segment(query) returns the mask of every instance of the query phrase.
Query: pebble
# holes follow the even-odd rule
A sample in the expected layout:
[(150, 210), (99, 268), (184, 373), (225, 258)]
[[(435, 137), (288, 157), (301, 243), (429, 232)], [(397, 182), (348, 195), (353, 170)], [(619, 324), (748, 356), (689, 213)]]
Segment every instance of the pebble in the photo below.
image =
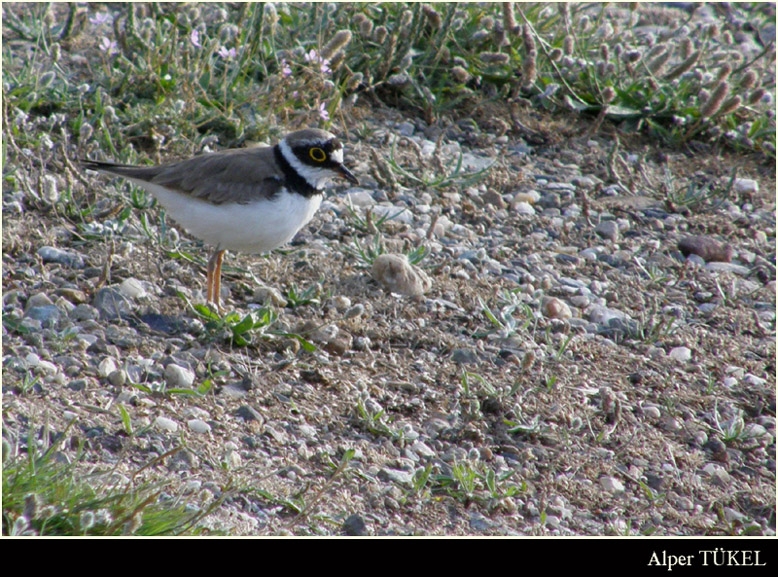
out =
[(203, 434), (211, 432), (211, 426), (203, 420), (197, 419), (191, 419), (187, 421), (187, 426), (193, 431), (197, 433)]
[(376, 219), (385, 218), (393, 222), (412, 225), (414, 216), (412, 212), (406, 209), (406, 207), (400, 206), (377, 204), (371, 208), (374, 223)]
[(709, 463), (701, 470), (711, 478), (712, 484), (724, 487), (729, 485), (731, 481), (730, 475), (723, 466), (715, 463)]
[(731, 245), (724, 245), (712, 237), (697, 235), (682, 238), (678, 243), (678, 248), (686, 258), (691, 254), (699, 256), (706, 262), (730, 262), (733, 255), (733, 249)]
[(92, 304), (99, 312), (101, 318), (105, 320), (114, 320), (128, 315), (132, 309), (132, 304), (128, 298), (115, 286), (110, 286), (99, 289), (95, 294)]
[(98, 374), (103, 378), (107, 377), (112, 373), (116, 371), (118, 367), (117, 366), (115, 360), (109, 357), (105, 357), (98, 365)]
[(619, 239), (619, 229), (618, 224), (614, 221), (601, 221), (595, 228), (595, 232), (600, 236), (606, 239), (614, 242)]
[(415, 129), (413, 123), (409, 122), (401, 122), (396, 125), (395, 130), (400, 136), (409, 137), (413, 136)]
[(239, 417), (248, 422), (255, 421), (261, 423), (265, 421), (261, 414), (257, 410), (252, 407), (248, 405), (243, 405), (237, 409), (235, 414)]
[(370, 349), (372, 342), (369, 337), (360, 337), (355, 338), (352, 345), (355, 351), (366, 351)]
[(343, 295), (339, 295), (332, 298), (330, 302), (335, 308), (338, 312), (342, 313), (351, 307), (351, 299)]
[(686, 347), (682, 346), (680, 347), (675, 347), (669, 351), (668, 356), (673, 359), (680, 362), (687, 362), (691, 360), (692, 356), (692, 350)]
[(35, 307), (43, 307), (53, 305), (53, 302), (46, 293), (37, 293), (29, 297), (27, 301), (26, 306), (27, 309)]
[(369, 190), (358, 188), (350, 190), (345, 196), (344, 200), (346, 206), (351, 206), (364, 208), (372, 206), (376, 204), (376, 202)]
[(139, 299), (148, 296), (148, 294), (144, 287), (144, 282), (134, 278), (126, 278), (119, 286), (119, 291), (125, 296), (131, 299)]
[(494, 206), (498, 208), (505, 208), (507, 204), (501, 194), (491, 189), (490, 189), (480, 197), (484, 203)]
[(406, 296), (419, 296), (431, 289), (432, 282), (425, 272), (409, 263), (407, 257), (401, 254), (382, 254), (375, 259), (372, 268), (372, 276), (380, 285), (390, 292)]
[(377, 475), (380, 480), (387, 481), (410, 488), (413, 484), (413, 474), (409, 472), (390, 468), (382, 468)]
[(660, 421), (660, 425), (662, 429), (668, 432), (674, 433), (679, 432), (683, 429), (683, 425), (680, 420), (670, 415), (664, 415)]
[(519, 201), (520, 202), (515, 202), (511, 205), (511, 209), (515, 212), (520, 215), (529, 216), (533, 216), (536, 214), (536, 210), (527, 202)]
[(223, 461), (229, 470), (235, 469), (242, 466), (242, 458), (240, 454), (237, 450), (231, 449), (226, 451)]
[(165, 368), (164, 374), (166, 379), (167, 386), (173, 388), (188, 388), (193, 385), (195, 378), (194, 372), (184, 367), (182, 367), (174, 363), (170, 363)]
[(174, 420), (164, 417), (160, 416), (155, 419), (154, 424), (157, 428), (165, 431), (172, 432), (176, 432), (178, 429), (178, 424)]
[(709, 262), (706, 267), (709, 270), (715, 272), (728, 272), (740, 276), (748, 276), (751, 271), (748, 267), (732, 263), (718, 262)]
[(626, 314), (620, 311), (599, 305), (595, 305), (588, 311), (588, 318), (590, 321), (607, 327), (613, 319), (618, 320), (625, 319)]
[(753, 194), (758, 193), (759, 189), (759, 185), (756, 180), (750, 179), (739, 178), (735, 179), (734, 188), (738, 193), (743, 194)]
[(287, 300), (279, 290), (273, 287), (261, 286), (255, 288), (252, 295), (253, 301), (263, 306), (272, 305), (279, 307), (285, 307), (287, 303)]
[(548, 298), (543, 303), (542, 307), (543, 313), (547, 318), (562, 319), (568, 319), (573, 316), (570, 307), (563, 301), (557, 298)]
[(344, 314), (344, 319), (353, 319), (358, 318), (364, 315), (365, 311), (364, 305), (360, 304), (356, 304), (347, 309)]
[(43, 246), (38, 249), (37, 253), (45, 263), (51, 262), (63, 265), (72, 268), (83, 269), (85, 265), (83, 256), (77, 253), (49, 246)]
[[(513, 198), (514, 202), (519, 203), (526, 203), (531, 205), (536, 203), (541, 200), (541, 196), (539, 192), (535, 190), (531, 190), (527, 191), (514, 193)], [(557, 204), (554, 206), (559, 207), (558, 195), (554, 195), (557, 199)]]
[(87, 304), (78, 304), (75, 308), (70, 311), (69, 316), (72, 320), (77, 321), (94, 320), (100, 318), (100, 313), (97, 308)]
[(626, 489), (623, 483), (619, 479), (612, 477), (608, 476), (604, 476), (599, 479), (600, 484), (603, 489), (609, 492), (614, 493), (623, 493)]
[(344, 535), (349, 536), (367, 536), (368, 533), (366, 524), (363, 518), (357, 514), (351, 514), (343, 523), (341, 529)]
[(53, 304), (51, 305), (29, 307), (25, 313), (25, 318), (39, 321), (43, 328), (55, 328), (62, 314), (59, 308)]
[(479, 360), (478, 356), (474, 350), (468, 349), (454, 349), (452, 352), (452, 359), (455, 363), (460, 364), (477, 364)]
[(762, 387), (767, 384), (767, 380), (756, 376), (748, 372), (743, 379), (746, 384), (757, 387)]
[(108, 376), (108, 380), (110, 384), (117, 387), (121, 387), (125, 385), (128, 381), (128, 376), (126, 371), (122, 369), (111, 372)]

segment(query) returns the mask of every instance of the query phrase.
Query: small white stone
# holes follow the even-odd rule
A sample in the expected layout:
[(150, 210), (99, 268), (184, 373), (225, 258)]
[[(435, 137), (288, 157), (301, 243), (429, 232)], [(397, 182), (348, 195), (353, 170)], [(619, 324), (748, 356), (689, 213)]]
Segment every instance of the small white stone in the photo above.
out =
[(256, 288), (253, 293), (253, 300), (257, 303), (263, 305), (271, 304), (275, 306), (282, 307), (286, 306), (287, 300), (277, 288), (262, 286)]
[(42, 370), (48, 374), (54, 374), (58, 372), (58, 368), (54, 363), (41, 359), (38, 364), (38, 368)]
[(194, 382), (195, 374), (190, 370), (170, 362), (165, 369), (165, 376), (168, 387), (181, 388), (191, 387)]
[(625, 491), (625, 487), (623, 483), (618, 479), (613, 477), (602, 477), (599, 481), (603, 489), (612, 493), (620, 493)]
[(187, 421), (188, 427), (194, 432), (203, 434), (211, 432), (211, 426), (207, 423), (199, 419), (191, 419)]
[(98, 368), (98, 372), (101, 377), (108, 377), (112, 373), (118, 368), (114, 359), (110, 357), (106, 357), (99, 363)]
[(174, 432), (178, 431), (178, 424), (174, 420), (164, 417), (160, 416), (155, 419), (154, 423), (156, 427), (165, 431)]
[(692, 357), (692, 351), (687, 347), (674, 347), (669, 353), (669, 357), (680, 362), (689, 362)]
[(369, 191), (364, 189), (351, 189), (344, 199), (347, 206), (362, 207), (368, 207), (376, 204), (376, 203)]
[(342, 313), (348, 309), (351, 305), (351, 301), (348, 297), (339, 295), (332, 299), (333, 304), (338, 311)]
[(513, 211), (520, 215), (533, 216), (537, 213), (535, 210), (528, 202), (514, 202), (511, 207)]
[(514, 194), (514, 202), (524, 202), (530, 204), (534, 204), (540, 200), (541, 196), (539, 192), (535, 190), (529, 190), (531, 191), (518, 192)]
[(746, 384), (753, 386), (763, 386), (768, 382), (764, 379), (756, 376), (750, 373), (745, 375), (744, 380)]
[(757, 180), (739, 178), (735, 180), (734, 186), (735, 190), (739, 193), (757, 193), (759, 190), (759, 186)]
[(119, 288), (120, 292), (126, 297), (135, 299), (147, 296), (147, 293), (140, 280), (133, 278), (128, 278), (122, 282)]
[(242, 460), (241, 456), (239, 452), (235, 450), (229, 450), (226, 454), (224, 458), (224, 462), (229, 469), (239, 468), (242, 464)]

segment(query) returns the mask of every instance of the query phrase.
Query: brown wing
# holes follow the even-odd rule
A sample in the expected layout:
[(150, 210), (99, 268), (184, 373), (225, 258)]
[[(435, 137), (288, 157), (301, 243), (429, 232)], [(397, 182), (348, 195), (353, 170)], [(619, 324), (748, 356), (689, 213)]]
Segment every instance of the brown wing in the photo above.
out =
[(276, 166), (273, 155), (273, 148), (267, 147), (229, 150), (216, 153), (206, 154), (170, 164), (152, 167), (133, 166), (86, 160), (81, 163), (87, 168), (144, 182), (153, 183), (197, 197), (216, 204), (227, 202), (235, 202), (243, 204), (253, 200), (272, 197), (283, 183), (283, 174)]

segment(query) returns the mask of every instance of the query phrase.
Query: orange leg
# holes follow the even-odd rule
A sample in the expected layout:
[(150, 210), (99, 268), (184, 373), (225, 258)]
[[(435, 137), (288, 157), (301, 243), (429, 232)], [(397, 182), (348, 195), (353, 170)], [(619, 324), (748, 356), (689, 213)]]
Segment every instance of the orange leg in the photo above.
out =
[(221, 268), (225, 250), (221, 250), (217, 247), (209, 259), (207, 267), (207, 303), (213, 303), (219, 311), (221, 310), (220, 301), (220, 288)]

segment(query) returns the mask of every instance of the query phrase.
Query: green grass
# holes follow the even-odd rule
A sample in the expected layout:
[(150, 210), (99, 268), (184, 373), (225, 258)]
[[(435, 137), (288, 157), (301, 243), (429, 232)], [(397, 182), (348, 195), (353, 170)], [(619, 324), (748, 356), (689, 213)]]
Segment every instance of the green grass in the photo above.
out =
[(424, 189), (445, 189), (451, 187), (462, 189), (475, 184), (486, 176), (496, 160), (491, 162), (488, 166), (477, 171), (469, 172), (463, 170), (464, 155), (460, 150), (457, 157), (448, 161), (443, 160), (441, 148), (442, 134), (429, 159), (425, 158), (416, 144), (411, 141), (407, 141), (413, 154), (413, 162), (405, 168), (396, 155), (397, 138), (393, 143), (388, 161), (388, 165), (396, 176), (400, 176), (405, 184), (410, 187), (420, 187)]
[[(734, 30), (725, 22), (696, 29), (682, 21), (663, 38), (635, 34), (629, 25), (616, 30), (610, 17), (617, 9), (636, 22), (640, 11), (602, 5), (493, 4), (234, 4), (218, 3), (204, 5), (103, 6), (69, 7), (42, 5), (21, 11), (5, 4), (3, 23), (6, 40), (28, 40), (37, 51), (14, 51), (8, 41), (3, 46), (3, 95), (7, 105), (7, 155), (14, 156), (23, 148), (39, 149), (65, 136), (86, 151), (95, 150), (122, 162), (160, 154), (190, 154), (206, 144), (226, 146), (278, 136), (281, 127), (349, 125), (349, 108), (367, 94), (389, 106), (413, 110), (430, 123), (443, 117), (466, 118), (482, 102), (521, 98), (535, 106), (551, 110), (571, 109), (619, 123), (623, 129), (645, 132), (678, 147), (698, 138), (775, 156), (773, 45), (746, 61), (735, 55)], [(461, 173), (461, 160), (446, 168), (435, 156), (410, 172), (393, 157), (388, 161), (406, 180), (434, 188), (480, 175)], [(95, 60), (90, 68), (63, 57), (63, 44), (78, 40)], [(757, 26), (771, 16), (756, 5), (743, 9)], [(45, 130), (55, 122), (62, 130)]]
[[(316, 347), (302, 336), (297, 334), (271, 328), (278, 318), (277, 314), (272, 308), (264, 307), (244, 314), (237, 311), (230, 311), (223, 314), (202, 303), (191, 304), (183, 294), (179, 294), (180, 298), (187, 301), (190, 307), (203, 323), (207, 337), (214, 340), (225, 339), (235, 346), (244, 347), (249, 345), (257, 339), (272, 339), (280, 337), (292, 338), (298, 341), (302, 349), (309, 352), (315, 351)], [(300, 294), (295, 293), (294, 307), (315, 302), (311, 289), (315, 289), (319, 285), (314, 285)], [(288, 293), (287, 298), (291, 298)]]
[[(537, 323), (530, 306), (520, 298), (520, 288), (508, 291), (503, 291), (498, 298), (498, 304), (500, 308), (495, 311), (490, 307), (479, 297), (479, 303), (482, 312), (492, 326), (490, 329), (478, 332), (473, 336), (482, 337), (495, 334), (502, 338), (507, 338), (527, 331), (532, 325)], [(517, 318), (517, 313), (521, 313), (521, 318)]]
[(205, 509), (192, 510), (183, 503), (165, 494), (165, 485), (137, 483), (133, 480), (117, 480), (110, 470), (100, 471), (88, 470), (80, 450), (72, 461), (62, 457), (61, 444), (68, 437), (67, 430), (56, 441), (39, 449), (32, 431), (27, 442), (27, 452), (11, 456), (12, 451), (4, 439), (3, 486), (3, 535), (73, 536), (77, 535), (104, 536), (135, 535), (142, 536), (177, 535), (195, 535), (209, 532), (201, 523), (222, 501), (217, 500)]
[(527, 485), (523, 482), (518, 483), (510, 481), (516, 472), (512, 470), (498, 474), (484, 463), (479, 461), (461, 461), (453, 463), (444, 473), (432, 474), (426, 469), (416, 474), (414, 489), (418, 492), (422, 492), (425, 483), (433, 494), (443, 494), (465, 503), (476, 502), (484, 504), (491, 508), (497, 507), (503, 500), (513, 498), (527, 491)]

